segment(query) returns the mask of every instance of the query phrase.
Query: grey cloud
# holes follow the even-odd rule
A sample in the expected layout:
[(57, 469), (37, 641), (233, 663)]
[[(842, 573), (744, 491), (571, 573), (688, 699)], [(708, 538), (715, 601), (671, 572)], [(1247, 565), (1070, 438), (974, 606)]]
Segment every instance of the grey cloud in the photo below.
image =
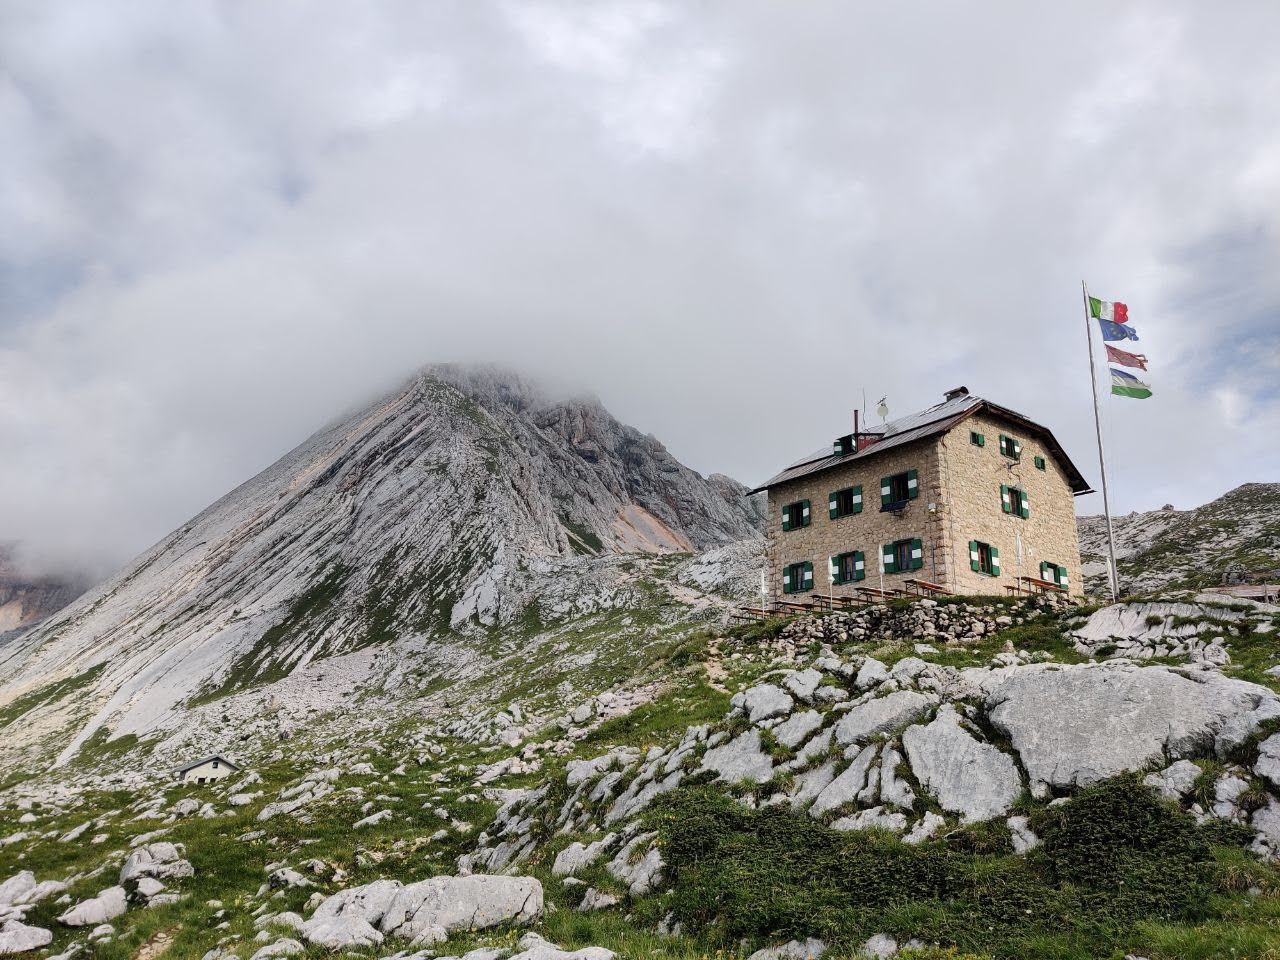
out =
[(1275, 271), (1280, 233), (1280, 68), (1270, 50), (1280, 12), (1262, 4), (1213, 10), (1191, 3), (851, 7), (833, 1), (783, 9), (772, 3), (378, 3), (323, 8), (212, 1), (202, 4), (11, 3), (0, 16), (0, 166), (0, 328), (0, 539), (24, 539), (58, 562), (109, 565), (140, 549), (339, 413), (428, 361), (492, 359), (569, 389), (595, 391), (618, 416), (662, 438), (689, 465), (755, 482), (846, 428), (863, 389), (901, 413), (928, 403), (957, 382), (1046, 421), (1096, 482), (1079, 291), (1082, 274), (1101, 295), (1128, 300), (1151, 362), (1156, 399), (1107, 405), (1120, 509), (1198, 502), (1239, 482), (1275, 478), (1280, 415), (1274, 348), (1230, 348), (1274, 335), (1280, 300)]

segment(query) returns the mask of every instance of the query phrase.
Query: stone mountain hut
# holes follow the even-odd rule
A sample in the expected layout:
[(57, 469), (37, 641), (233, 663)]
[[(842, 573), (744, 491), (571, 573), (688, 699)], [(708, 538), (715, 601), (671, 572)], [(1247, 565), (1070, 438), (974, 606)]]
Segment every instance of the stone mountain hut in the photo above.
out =
[(815, 591), (821, 596), (856, 597), (861, 587), (900, 591), (919, 584), (957, 594), (998, 594), (1004, 589), (1051, 589), (1081, 595), (1080, 557), (1073, 497), (1093, 491), (1048, 429), (1018, 413), (975, 396), (962, 386), (946, 393), (943, 403), (873, 428), (856, 430), (793, 464), (752, 492), (768, 491), (767, 588), (770, 603)]

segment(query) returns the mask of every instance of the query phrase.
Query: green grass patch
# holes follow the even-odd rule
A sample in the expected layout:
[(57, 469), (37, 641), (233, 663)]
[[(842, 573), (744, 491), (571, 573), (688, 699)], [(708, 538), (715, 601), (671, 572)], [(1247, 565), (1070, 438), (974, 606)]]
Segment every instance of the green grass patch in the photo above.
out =
[(1013, 856), (993, 832), (962, 831), (957, 840), (912, 846), (892, 836), (868, 832), (840, 833), (784, 808), (746, 809), (715, 788), (683, 789), (659, 801), (652, 813), (675, 886), (670, 905), (678, 919), (728, 948), (743, 938), (760, 943), (817, 935), (835, 945), (855, 946), (877, 931), (939, 943), (1000, 958), (1059, 957), (1081, 960), (1108, 956), (1140, 922), (1193, 923), (1214, 919), (1219, 865), (1210, 846), (1192, 818), (1165, 804), (1131, 775), (1083, 791), (1072, 803), (1039, 811), (1035, 823), (1045, 842), (1029, 856)]

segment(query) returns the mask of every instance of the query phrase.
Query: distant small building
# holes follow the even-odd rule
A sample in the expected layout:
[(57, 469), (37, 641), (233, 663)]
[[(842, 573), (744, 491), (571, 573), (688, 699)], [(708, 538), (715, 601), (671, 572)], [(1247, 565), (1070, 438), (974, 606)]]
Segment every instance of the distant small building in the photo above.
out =
[(175, 777), (181, 784), (202, 784), (215, 781), (240, 770), (240, 766), (220, 755), (215, 754), (193, 762), (175, 770)]

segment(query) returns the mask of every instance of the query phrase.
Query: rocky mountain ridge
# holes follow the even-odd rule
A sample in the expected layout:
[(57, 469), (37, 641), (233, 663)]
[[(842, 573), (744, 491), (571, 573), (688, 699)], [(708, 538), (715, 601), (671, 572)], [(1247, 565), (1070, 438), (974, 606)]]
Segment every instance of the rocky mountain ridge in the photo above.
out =
[[(756, 513), (739, 486), (724, 478), (708, 481), (675, 460), (657, 440), (616, 422), (596, 401), (550, 399), (518, 376), (488, 368), (434, 367), (389, 395), (320, 432), (185, 524), (119, 573), (37, 628), (0, 647), (0, 707), (36, 699), (19, 742), (7, 743), (0, 753), (56, 741), (70, 726), (77, 732), (59, 750), (63, 762), (100, 731), (114, 737), (178, 728), (192, 708), (287, 679), (338, 675), (349, 696), (383, 692), (405, 681), (407, 655), (420, 675), (459, 668), (459, 652), (481, 646), (493, 633), (646, 604), (654, 587), (646, 574), (663, 555), (692, 552), (757, 537)], [(51, 700), (40, 693), (53, 687), (64, 692)]]
[[(1113, 518), (1119, 573), (1126, 593), (1143, 593), (1171, 589), (1198, 589), (1238, 581), (1243, 574), (1272, 572), (1272, 583), (1280, 579), (1280, 483), (1248, 483), (1234, 489), (1207, 504), (1187, 510), (1166, 509), (1131, 513)], [(1088, 516), (1077, 519), (1086, 584), (1091, 593), (1102, 593), (1106, 587), (1106, 524), (1103, 516)]]
[(46, 575), (33, 576), (24, 572), (15, 559), (16, 550), (13, 545), (0, 544), (0, 645), (5, 639), (42, 621), (68, 605), (89, 588), (90, 583), (82, 577)]

